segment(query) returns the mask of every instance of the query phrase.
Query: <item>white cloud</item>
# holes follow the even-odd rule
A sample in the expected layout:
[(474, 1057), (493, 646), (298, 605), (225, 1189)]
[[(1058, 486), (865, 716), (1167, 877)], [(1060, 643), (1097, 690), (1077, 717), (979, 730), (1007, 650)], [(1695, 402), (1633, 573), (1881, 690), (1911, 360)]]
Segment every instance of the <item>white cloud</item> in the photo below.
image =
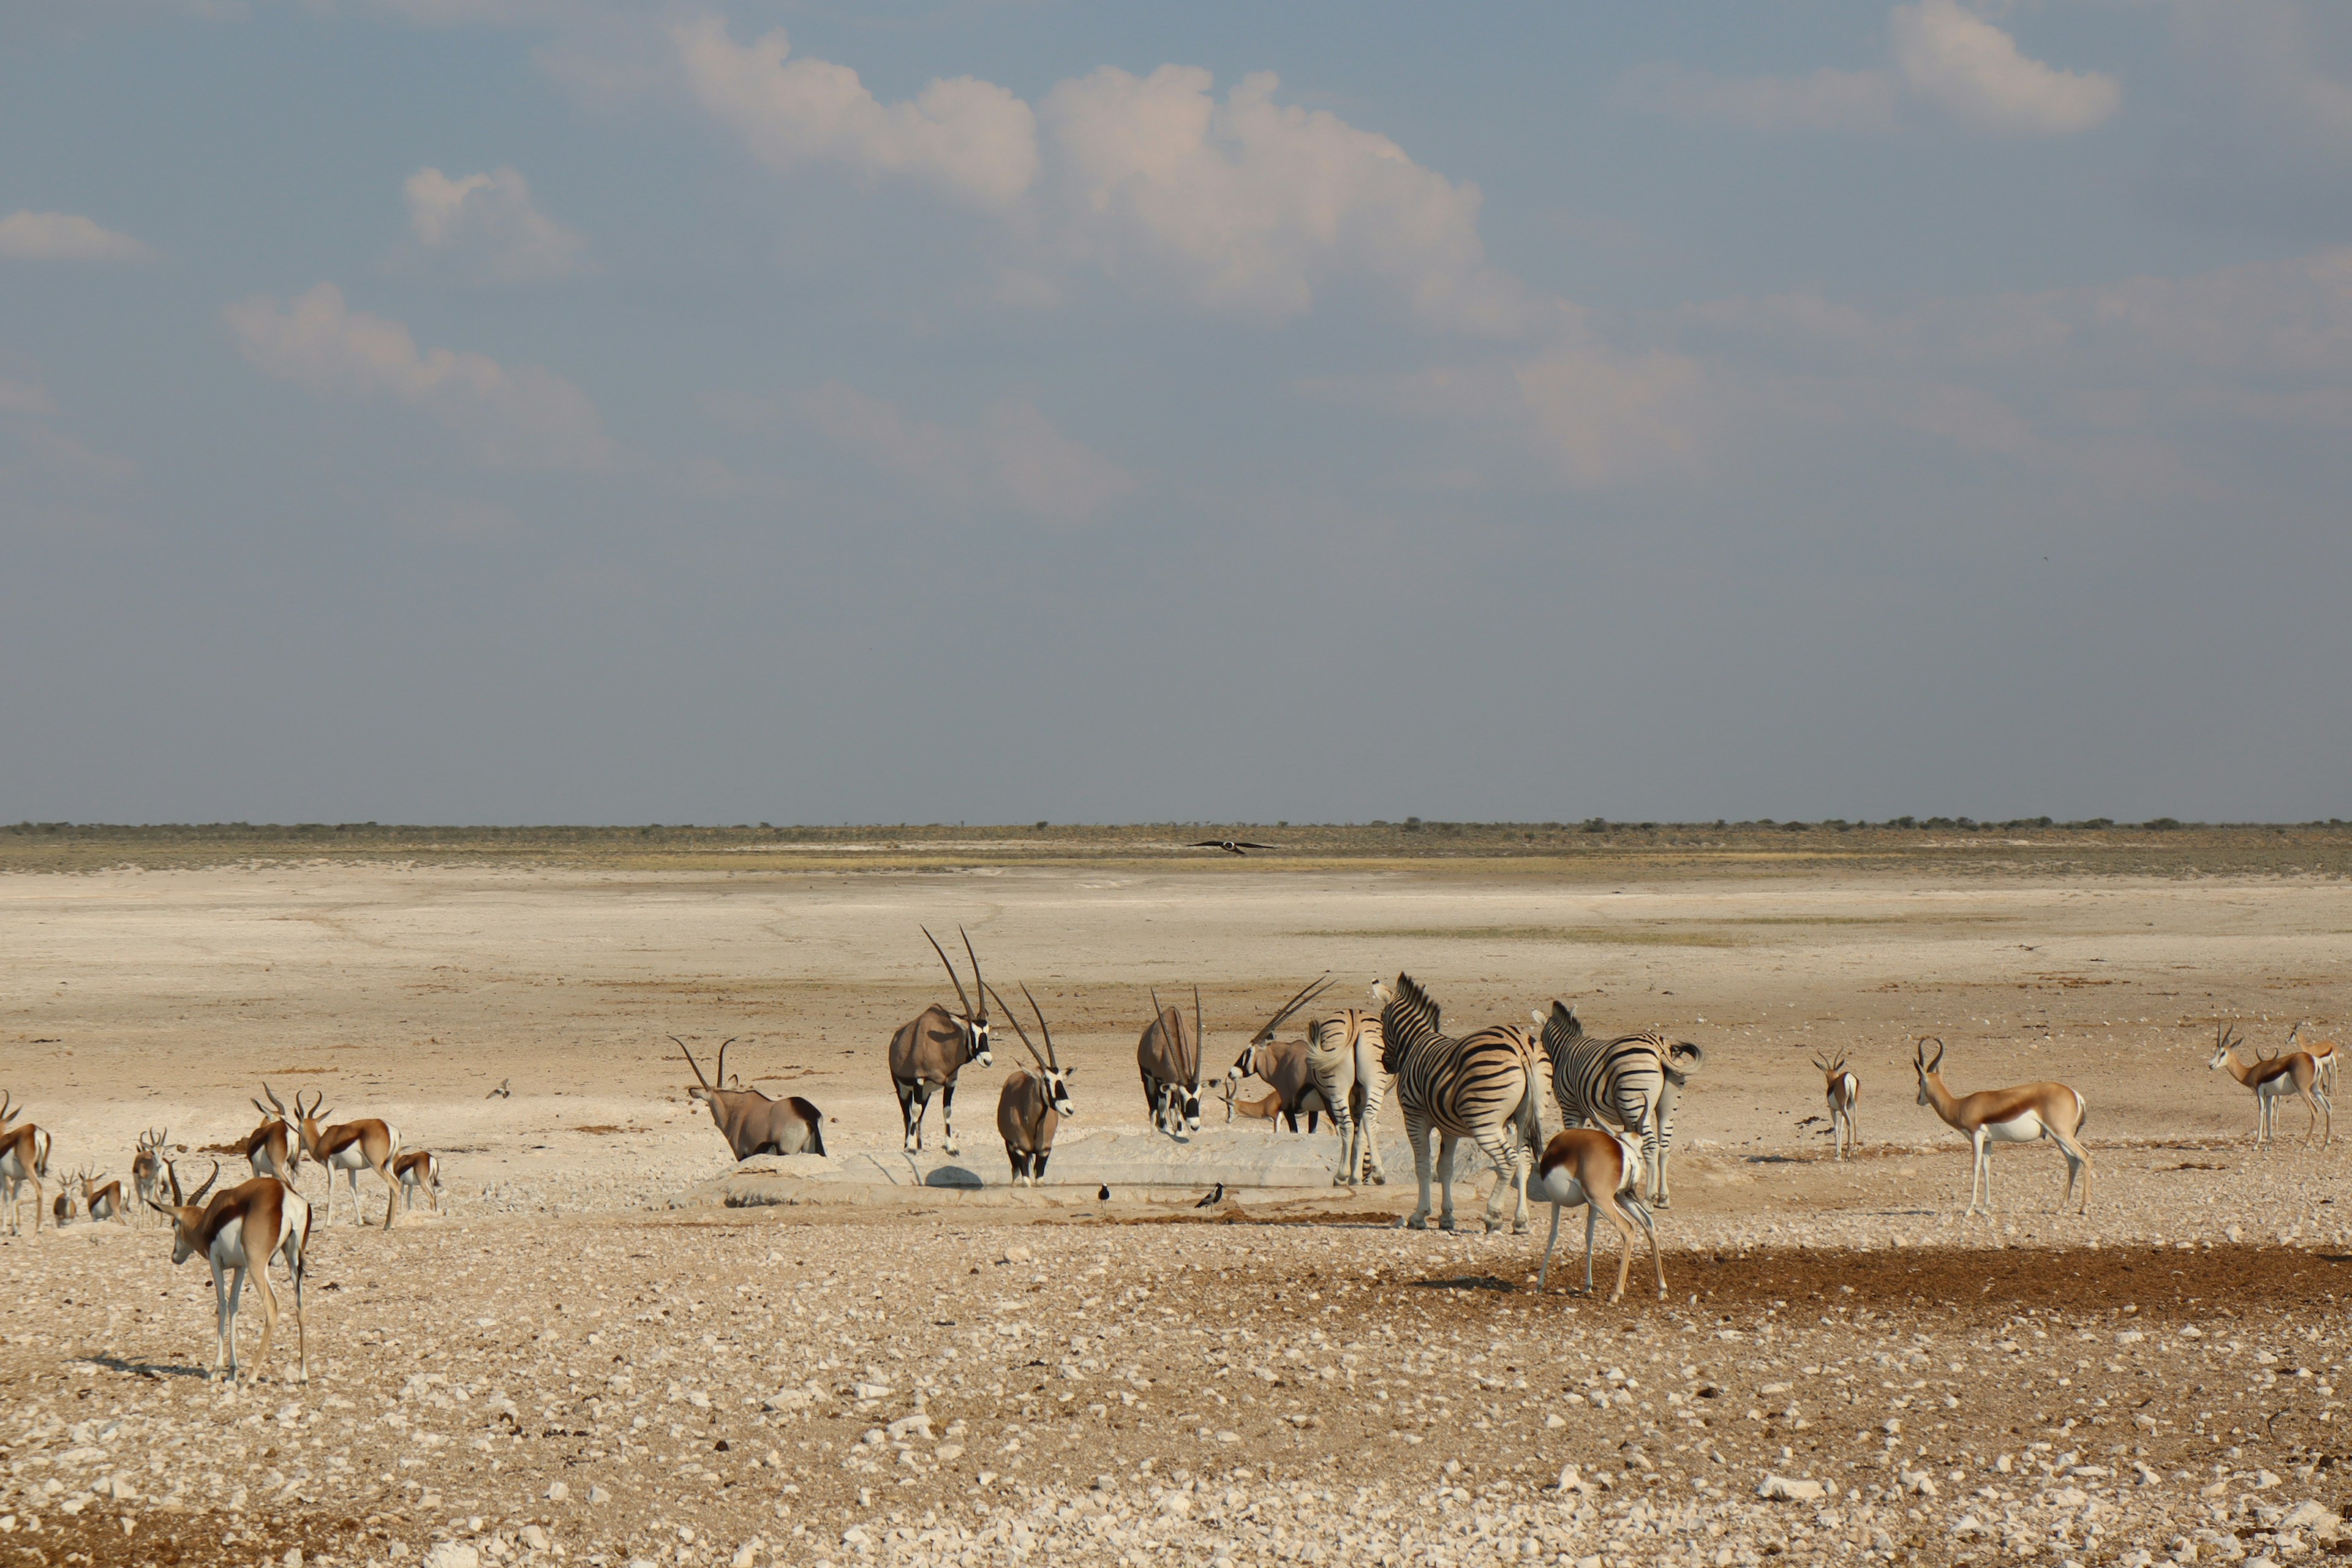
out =
[(2001, 133), (2047, 135), (2072, 133), (2094, 128), (2112, 116), (2121, 102), (2121, 89), (2116, 79), (2097, 72), (2062, 70), (2023, 55), (2011, 35), (1952, 0), (1919, 0), (1895, 9), (1888, 22), (1895, 63), (1908, 87), (1976, 128)]
[(1893, 75), (1882, 70), (1850, 71), (1823, 67), (1804, 77), (1722, 78), (1665, 63), (1631, 71), (1620, 84), (1620, 98), (1630, 106), (1682, 119), (1719, 121), (1759, 131), (1812, 130), (1890, 131), (1895, 125), (1898, 86)]
[(975, 426), (966, 430), (907, 419), (895, 406), (839, 383), (828, 383), (802, 400), (802, 409), (829, 438), (955, 507), (1004, 508), (1063, 527), (1087, 522), (1139, 488), (1138, 478), (1119, 465), (1059, 431), (1045, 416), (1025, 401), (1003, 400), (991, 405)]
[(321, 395), (388, 396), (427, 412), (470, 441), (484, 462), (498, 467), (530, 468), (594, 468), (607, 459), (611, 448), (593, 406), (578, 386), (539, 366), (504, 366), (486, 355), (441, 348), (420, 353), (409, 329), (397, 321), (348, 310), (338, 288), (322, 282), (285, 307), (260, 296), (226, 309), (225, 317), (242, 353), (257, 368)]
[(152, 248), (133, 237), (107, 229), (85, 216), (54, 212), (38, 213), (20, 209), (0, 217), (0, 258), (37, 260), (132, 261), (151, 258)]
[(584, 265), (585, 239), (539, 211), (523, 175), (509, 165), (455, 179), (428, 165), (409, 177), (403, 186), (412, 228), (420, 243), (435, 250), (464, 257), (481, 278), (501, 283), (565, 278)]
[(676, 28), (672, 35), (684, 66), (688, 88), (701, 107), (738, 132), (756, 157), (781, 171), (816, 162), (838, 164), (866, 174), (897, 174), (921, 179), (962, 202), (998, 211), (1012, 205), (1028, 190), (1037, 169), (1035, 117), (1028, 105), (1005, 89), (970, 77), (934, 80), (913, 100), (886, 105), (877, 100), (852, 68), (814, 58), (788, 59), (789, 42), (782, 29), (772, 30), (747, 47), (735, 44), (723, 20), (712, 16)]

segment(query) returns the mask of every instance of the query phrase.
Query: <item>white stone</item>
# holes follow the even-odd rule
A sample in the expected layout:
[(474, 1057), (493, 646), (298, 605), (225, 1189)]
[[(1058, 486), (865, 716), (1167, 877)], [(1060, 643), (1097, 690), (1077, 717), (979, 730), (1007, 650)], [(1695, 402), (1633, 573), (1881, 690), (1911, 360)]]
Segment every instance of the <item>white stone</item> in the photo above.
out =
[(600, 1485), (591, 1485), (588, 1500), (593, 1505), (600, 1505), (610, 1501), (612, 1495), (607, 1489)]
[(541, 1552), (548, 1551), (550, 1544), (550, 1539), (546, 1531), (537, 1523), (524, 1525), (518, 1537), (528, 1550)]
[(422, 1561), (421, 1568), (480, 1568), (480, 1554), (474, 1546), (467, 1543), (445, 1541), (436, 1543), (426, 1552)]
[(543, 1500), (560, 1502), (568, 1500), (570, 1494), (568, 1484), (560, 1479), (550, 1483), (543, 1491)]
[(2316, 1500), (2305, 1500), (2294, 1506), (2282, 1520), (2278, 1528), (2282, 1530), (2307, 1530), (2324, 1539), (2331, 1539), (2342, 1525), (2342, 1518)]
[(1758, 1488), (1758, 1497), (1769, 1500), (1794, 1501), (1817, 1501), (1826, 1497), (1825, 1489), (1819, 1480), (1788, 1478), (1768, 1474)]

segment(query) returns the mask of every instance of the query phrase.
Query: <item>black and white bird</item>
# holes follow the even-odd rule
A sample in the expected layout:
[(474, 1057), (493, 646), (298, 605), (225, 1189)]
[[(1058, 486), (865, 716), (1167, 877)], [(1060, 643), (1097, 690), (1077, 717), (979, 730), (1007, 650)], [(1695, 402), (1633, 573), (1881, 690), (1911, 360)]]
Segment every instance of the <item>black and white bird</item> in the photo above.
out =
[(485, 1099), (493, 1098), (510, 1098), (510, 1079), (503, 1079), (499, 1087), (487, 1094)]
[(1098, 1193), (1098, 1201), (1108, 1203), (1111, 1198), (1111, 1192), (1107, 1184), (1100, 1186)]
[(1249, 850), (1274, 850), (1280, 847), (1271, 844), (1227, 839), (1195, 841), (1187, 847), (1214, 848), (1238, 856), (1244, 856)]
[(1221, 1203), (1224, 1197), (1225, 1190), (1222, 1183), (1214, 1184), (1209, 1193), (1196, 1205), (1196, 1208), (1211, 1208)]

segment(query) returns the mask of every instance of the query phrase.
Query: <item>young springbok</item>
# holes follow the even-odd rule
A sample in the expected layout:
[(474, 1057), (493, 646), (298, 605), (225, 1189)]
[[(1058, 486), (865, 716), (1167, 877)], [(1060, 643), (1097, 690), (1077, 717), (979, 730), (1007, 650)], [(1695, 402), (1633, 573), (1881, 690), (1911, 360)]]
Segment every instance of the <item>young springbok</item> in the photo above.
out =
[(2235, 1054), (2239, 1042), (2233, 1029), (2225, 1025), (2217, 1028), (2217, 1044), (2208, 1069), (2227, 1071), (2242, 1085), (2252, 1090), (2257, 1100), (2258, 1119), (2254, 1135), (2258, 1147), (2272, 1143), (2278, 1100), (2300, 1094), (2311, 1113), (2305, 1142), (2322, 1129), (2322, 1117), (2326, 1119), (2323, 1146), (2332, 1139), (2332, 1105), (2326, 1092), (2319, 1084), (2321, 1070), (2312, 1054), (2300, 1050), (2248, 1063)]
[(1832, 1063), (1816, 1055), (1812, 1064), (1824, 1074), (1826, 1098), (1831, 1119), (1835, 1160), (1846, 1160), (1850, 1150), (1858, 1148), (1858, 1135), (1855, 1130), (1854, 1112), (1858, 1099), (1858, 1078), (1847, 1068), (1843, 1054)]
[(1978, 1211), (1978, 1183), (1981, 1179), (1984, 1195), (1982, 1213), (1991, 1218), (1990, 1150), (1994, 1142), (2031, 1142), (2046, 1137), (2056, 1143), (2067, 1161), (2067, 1184), (2059, 1208), (2072, 1196), (2078, 1174), (2084, 1190), (2079, 1213), (2086, 1213), (2092, 1181), (2092, 1162), (2078, 1139), (2088, 1111), (2080, 1091), (2057, 1082), (2042, 1082), (1956, 1096), (1944, 1085), (1938, 1070), (1946, 1049), (1938, 1038), (1933, 1060), (1925, 1056), (1925, 1039), (1915, 1046), (1915, 1068), (1918, 1079), (1917, 1104), (1932, 1108), (1942, 1121), (1971, 1140), (1972, 1163), (1969, 1199), (1963, 1219)]
[(438, 1215), (442, 1188), (436, 1158), (430, 1151), (418, 1150), (401, 1154), (394, 1163), (394, 1173), (401, 1184), (404, 1212), (412, 1209), (417, 1192), (427, 1194), (432, 1212)]
[(2311, 1027), (2309, 1020), (2299, 1020), (2291, 1029), (2285, 1044), (2289, 1052), (2300, 1048), (2311, 1056), (2318, 1068), (2321, 1086), (2331, 1098), (2335, 1089), (2338, 1058), (2337, 1045), (2333, 1039), (2315, 1039), (2306, 1044), (2301, 1043), (2304, 1031)]
[(387, 1204), (384, 1228), (392, 1228), (397, 1206), (397, 1183), (391, 1167), (403, 1150), (398, 1129), (380, 1120), (370, 1119), (322, 1127), (320, 1109), (324, 1095), (319, 1094), (305, 1110), (298, 1092), (297, 1115), (302, 1152), (326, 1168), (328, 1182), (327, 1206), (320, 1224), (331, 1225), (334, 1177), (339, 1171), (346, 1175), (351, 1192), (353, 1224), (364, 1226), (358, 1188), (358, 1173), (372, 1168), (386, 1185)]
[(1538, 1160), (1529, 1195), (1553, 1205), (1552, 1222), (1538, 1276), (1538, 1294), (1543, 1292), (1563, 1209), (1587, 1206), (1584, 1292), (1593, 1294), (1592, 1257), (1597, 1222), (1604, 1209), (1620, 1234), (1621, 1268), (1609, 1302), (1613, 1305), (1622, 1298), (1636, 1240), (1636, 1225), (1648, 1236), (1661, 1300), (1667, 1293), (1654, 1219), (1638, 1191), (1642, 1173), (1637, 1145), (1597, 1126), (1565, 1129), (1552, 1135)]
[(300, 1367), (299, 1382), (310, 1381), (303, 1293), (311, 1212), (307, 1201), (278, 1177), (255, 1178), (204, 1201), (219, 1174), (219, 1163), (192, 1197), (183, 1198), (175, 1169), (167, 1162), (165, 1171), (173, 1203), (150, 1205), (173, 1223), (174, 1266), (201, 1252), (206, 1257), (216, 1289), (216, 1352), (209, 1376), (219, 1376), (225, 1360), (228, 1382), (236, 1382), (236, 1321), (247, 1276), (250, 1274), (263, 1303), (265, 1326), (260, 1349), (254, 1361), (256, 1382), (267, 1360), (278, 1314), (277, 1299), (267, 1271), (272, 1254), (283, 1255), (291, 1277)]

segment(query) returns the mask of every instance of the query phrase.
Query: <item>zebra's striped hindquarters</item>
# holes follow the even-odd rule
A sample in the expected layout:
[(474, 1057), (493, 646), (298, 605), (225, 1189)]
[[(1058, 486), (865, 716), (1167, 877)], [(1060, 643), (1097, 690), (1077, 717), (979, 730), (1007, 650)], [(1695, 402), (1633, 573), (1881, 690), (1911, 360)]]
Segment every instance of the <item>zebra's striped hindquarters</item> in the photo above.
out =
[(1393, 988), (1375, 989), (1382, 1003), (1383, 1068), (1392, 1075), (1421, 1186), (1418, 1208), (1401, 1224), (1424, 1229), (1431, 1205), (1430, 1131), (1440, 1133), (1439, 1179), (1444, 1188), (1440, 1228), (1455, 1229), (1452, 1185), (1455, 1146), (1462, 1137), (1470, 1137), (1498, 1171), (1498, 1180), (1486, 1205), (1486, 1228), (1497, 1229), (1505, 1183), (1515, 1194), (1514, 1232), (1528, 1230), (1526, 1181), (1540, 1140), (1541, 1047), (1528, 1028), (1495, 1026), (1456, 1040), (1443, 1035), (1439, 1005), (1409, 976), (1400, 973)]

